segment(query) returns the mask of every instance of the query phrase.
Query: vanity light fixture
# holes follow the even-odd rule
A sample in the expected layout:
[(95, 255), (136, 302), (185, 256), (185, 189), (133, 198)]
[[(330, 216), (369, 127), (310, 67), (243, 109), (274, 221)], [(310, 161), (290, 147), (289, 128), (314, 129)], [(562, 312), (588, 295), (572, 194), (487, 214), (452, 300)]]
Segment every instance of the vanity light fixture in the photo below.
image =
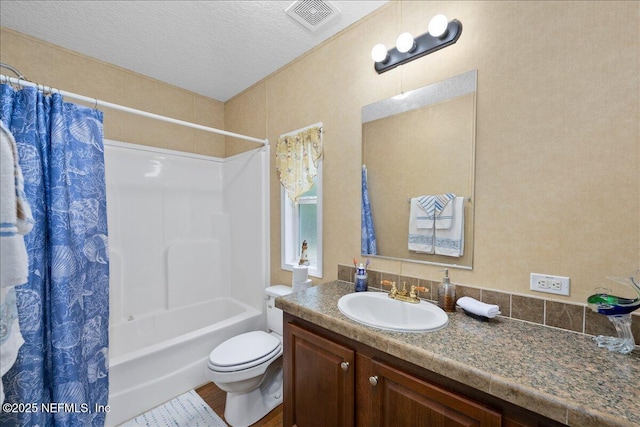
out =
[(398, 36), (396, 43), (396, 47), (389, 50), (382, 44), (378, 44), (373, 47), (371, 54), (374, 64), (375, 70), (380, 74), (401, 65), (450, 45), (456, 43), (462, 31), (462, 24), (457, 20), (448, 21), (445, 15), (440, 14), (433, 17), (429, 23), (427, 32), (414, 39), (410, 33), (403, 33)]
[(387, 50), (384, 44), (376, 44), (373, 48), (371, 52), (372, 59), (376, 62), (379, 62), (384, 63), (388, 62), (389, 54), (388, 56)]
[(404, 32), (397, 37), (396, 44), (396, 48), (398, 52), (405, 53), (411, 53), (415, 51), (417, 46), (415, 41), (412, 35), (408, 32)]

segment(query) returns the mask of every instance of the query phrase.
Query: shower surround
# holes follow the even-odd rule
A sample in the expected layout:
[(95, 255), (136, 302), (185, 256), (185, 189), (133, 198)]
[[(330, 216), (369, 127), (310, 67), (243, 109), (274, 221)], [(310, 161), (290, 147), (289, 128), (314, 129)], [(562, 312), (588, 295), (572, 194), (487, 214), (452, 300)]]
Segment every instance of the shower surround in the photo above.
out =
[(215, 346), (231, 336), (251, 330), (264, 328), (263, 293), (269, 278), (268, 241), (269, 147), (263, 147), (223, 159), (105, 140), (110, 267), (110, 383), (108, 425), (116, 425), (207, 381), (205, 374), (208, 354)]

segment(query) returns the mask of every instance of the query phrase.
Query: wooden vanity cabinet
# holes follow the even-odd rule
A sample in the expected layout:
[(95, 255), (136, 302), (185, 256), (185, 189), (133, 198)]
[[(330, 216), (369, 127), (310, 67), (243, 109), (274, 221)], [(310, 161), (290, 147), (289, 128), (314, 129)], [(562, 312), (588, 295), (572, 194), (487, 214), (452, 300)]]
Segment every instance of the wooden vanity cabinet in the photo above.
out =
[(292, 324), (285, 323), (284, 336), (284, 375), (286, 379), (284, 385), (285, 406), (283, 424), (287, 426), (307, 427), (316, 426), (335, 426), (354, 427), (354, 369), (355, 351)]
[(561, 424), (438, 375), (306, 321), (286, 313), (284, 317), (284, 400), (283, 423), (284, 427), (464, 427), (557, 427)]
[(422, 380), (366, 355), (358, 354), (350, 348), (289, 322), (284, 323), (284, 426), (308, 427), (351, 426), (382, 427), (429, 427), (433, 426), (450, 427), (458, 426), (501, 427), (501, 418), (499, 414), (464, 397)]
[(465, 426), (490, 427), (501, 427), (501, 414), (462, 396), (408, 374), (389, 365), (366, 356), (358, 354), (356, 358), (358, 385), (356, 396), (366, 402), (367, 410), (358, 412), (356, 417), (358, 426), (381, 427), (394, 427), (401, 426), (424, 427), (440, 426), (444, 427)]

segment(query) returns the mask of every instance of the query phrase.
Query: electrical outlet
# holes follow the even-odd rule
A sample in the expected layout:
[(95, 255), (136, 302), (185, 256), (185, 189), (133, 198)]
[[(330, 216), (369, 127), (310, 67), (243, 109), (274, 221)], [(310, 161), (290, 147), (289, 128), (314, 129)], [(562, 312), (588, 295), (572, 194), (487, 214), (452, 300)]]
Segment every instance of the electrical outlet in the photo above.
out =
[(549, 287), (549, 281), (545, 278), (539, 278), (536, 280), (536, 284), (538, 288), (544, 289), (548, 289)]
[(530, 289), (535, 291), (568, 296), (570, 293), (570, 277), (546, 275), (534, 273), (530, 273)]
[(562, 281), (558, 279), (549, 279), (549, 288), (553, 290), (561, 290), (562, 288)]

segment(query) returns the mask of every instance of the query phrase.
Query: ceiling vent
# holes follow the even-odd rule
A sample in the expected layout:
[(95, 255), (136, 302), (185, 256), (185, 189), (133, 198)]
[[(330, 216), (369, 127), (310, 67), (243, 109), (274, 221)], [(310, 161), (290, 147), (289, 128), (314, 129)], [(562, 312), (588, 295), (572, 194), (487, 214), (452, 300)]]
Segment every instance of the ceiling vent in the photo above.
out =
[(340, 11), (331, 1), (311, 0), (297, 0), (286, 9), (286, 13), (309, 30), (314, 31), (321, 27), (338, 16)]

